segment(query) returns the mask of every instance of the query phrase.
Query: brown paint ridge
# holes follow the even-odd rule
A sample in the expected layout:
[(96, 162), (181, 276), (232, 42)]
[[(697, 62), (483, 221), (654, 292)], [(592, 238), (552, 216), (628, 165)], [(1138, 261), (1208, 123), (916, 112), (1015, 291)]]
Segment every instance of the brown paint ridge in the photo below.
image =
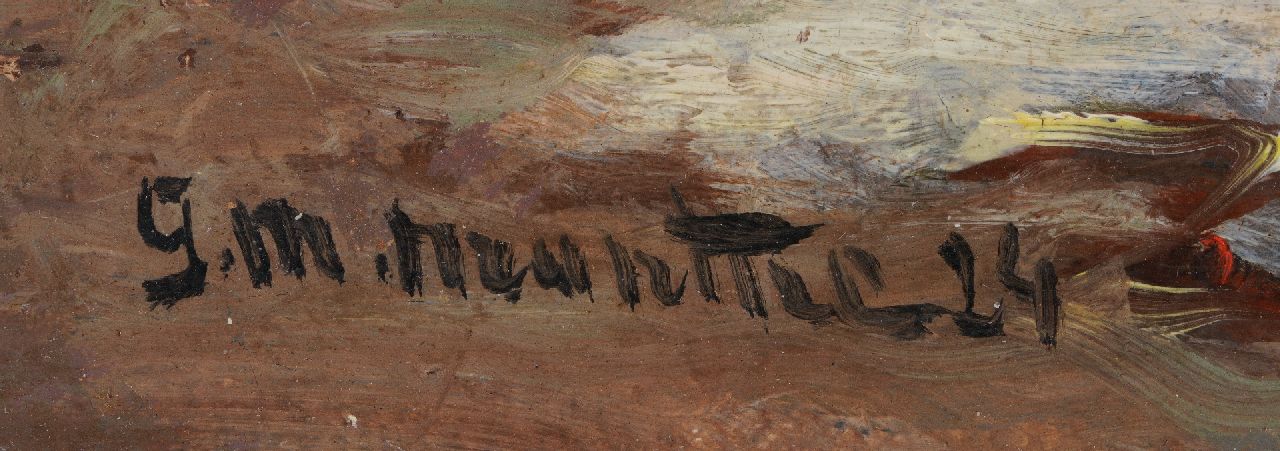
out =
[(627, 6), (611, 1), (589, 0), (575, 0), (574, 5), (581, 8), (573, 13), (573, 23), (581, 24), (577, 28), (584, 34), (595, 36), (615, 36), (621, 34), (623, 30), (635, 24), (655, 18), (659, 15), (639, 6)]

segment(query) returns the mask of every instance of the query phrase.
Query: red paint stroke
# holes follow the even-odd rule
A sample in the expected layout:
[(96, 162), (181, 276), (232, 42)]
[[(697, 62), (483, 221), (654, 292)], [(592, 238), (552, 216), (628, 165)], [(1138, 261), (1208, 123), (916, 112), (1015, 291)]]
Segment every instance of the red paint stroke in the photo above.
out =
[(1215, 282), (1219, 286), (1224, 286), (1228, 284), (1229, 280), (1235, 269), (1235, 257), (1228, 242), (1220, 236), (1212, 232), (1205, 232), (1199, 240), (1199, 245), (1214, 256), (1218, 276)]

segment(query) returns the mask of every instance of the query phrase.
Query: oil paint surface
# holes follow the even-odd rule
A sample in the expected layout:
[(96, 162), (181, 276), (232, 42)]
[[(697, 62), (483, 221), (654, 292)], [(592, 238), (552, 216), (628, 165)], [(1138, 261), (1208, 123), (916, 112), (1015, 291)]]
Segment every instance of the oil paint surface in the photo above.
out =
[(0, 343), (0, 449), (434, 449), (439, 448), (1280, 449), (1280, 36), (1280, 5), (1264, 1), (1080, 1), (958, 2), (847, 0), (0, 0)]

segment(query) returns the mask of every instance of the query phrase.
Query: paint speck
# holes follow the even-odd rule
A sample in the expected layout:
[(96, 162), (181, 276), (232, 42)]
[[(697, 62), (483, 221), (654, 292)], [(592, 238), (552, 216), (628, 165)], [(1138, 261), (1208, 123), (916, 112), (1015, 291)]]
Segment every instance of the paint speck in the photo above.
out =
[(189, 48), (179, 55), (178, 60), (181, 68), (192, 68), (194, 64), (194, 57), (197, 51), (193, 48)]
[(796, 37), (796, 41), (803, 44), (809, 40), (811, 34), (812, 28), (811, 26), (806, 26)]
[(358, 428), (358, 418), (349, 413), (345, 415), (345, 425), (352, 428)]
[(21, 77), (21, 71), (19, 65), (19, 56), (10, 56), (0, 55), (0, 75), (11, 81), (15, 81)]
[(226, 324), (228, 325), (232, 325), (233, 323), (233, 321), (231, 317), (227, 317), (226, 320)]

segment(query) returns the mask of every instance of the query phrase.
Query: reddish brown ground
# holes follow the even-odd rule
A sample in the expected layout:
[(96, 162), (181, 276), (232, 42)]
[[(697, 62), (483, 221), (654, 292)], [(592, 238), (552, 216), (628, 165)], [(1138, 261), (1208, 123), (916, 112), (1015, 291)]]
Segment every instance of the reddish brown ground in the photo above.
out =
[[(943, 317), (923, 340), (901, 342), (874, 328), (811, 324), (785, 316), (760, 258), (756, 261), (771, 318), (753, 320), (737, 306), (725, 261), (716, 264), (725, 304), (705, 304), (691, 284), (683, 305), (664, 309), (646, 292), (633, 313), (617, 297), (600, 237), (610, 232), (624, 244), (667, 259), (678, 274), (688, 267), (686, 251), (661, 232), (668, 185), (677, 185), (703, 213), (751, 204), (754, 192), (734, 193), (716, 187), (728, 177), (705, 171), (679, 150), (666, 158), (616, 155), (590, 162), (504, 146), (484, 133), (486, 124), (454, 124), (449, 117), (399, 115), (314, 71), (302, 72), (270, 24), (279, 22), (298, 48), (327, 40), (305, 27), (304, 2), (174, 2), (184, 4), (164, 13), (165, 26), (146, 34), (145, 5), (121, 10), (120, 25), (88, 37), (90, 8), (83, 3), (10, 2), (0, 13), (0, 50), (11, 55), (33, 41), (64, 57), (60, 65), (31, 69), (17, 82), (0, 81), (0, 344), (0, 448), (545, 448), (1014, 448), (1019, 449), (1268, 447), (1275, 429), (1200, 421), (1169, 397), (1218, 391), (1171, 377), (1150, 378), (1126, 365), (1125, 347), (1185, 357), (1193, 347), (1237, 372), (1270, 379), (1276, 356), (1271, 313), (1214, 325), (1170, 341), (1141, 329), (1109, 348), (1079, 328), (1064, 327), (1057, 350), (1039, 345), (1027, 306), (1015, 302), (993, 276), (1001, 221), (958, 220), (1014, 203), (1056, 196), (1104, 161), (1040, 158), (1022, 168), (1046, 177), (992, 177), (885, 188), (883, 204), (818, 213), (802, 206), (768, 206), (795, 223), (827, 222), (814, 237), (775, 258), (799, 270), (819, 303), (833, 298), (823, 259), (834, 245), (858, 244), (880, 255), (890, 287), (867, 301), (879, 306), (926, 300), (960, 308), (959, 285), (935, 251), (951, 230), (966, 234), (978, 255), (979, 311), (1000, 300), (1011, 303), (1006, 337), (969, 340)], [(428, 256), (426, 296), (414, 299), (375, 278), (372, 256), (393, 250), (382, 214), (395, 198), (419, 222), (448, 221), (516, 243), (517, 265), (528, 261), (530, 240), (569, 232), (589, 253), (596, 303), (532, 287), (515, 306), (480, 290), (474, 258), (467, 258), (469, 301), (442, 288)], [(1131, 298), (1125, 287), (1126, 250), (1143, 245), (1164, 252), (1186, 243), (1176, 235), (1054, 225), (1047, 209), (1024, 230), (1023, 275), (1041, 257), (1052, 258), (1063, 276), (1064, 301), (1127, 333), (1137, 330), (1127, 311), (1192, 309), (1216, 302), (1272, 312), (1268, 299), (1227, 294), (1192, 298)], [(343, 286), (315, 274), (300, 282), (277, 271), (275, 287), (252, 289), (241, 263), (225, 278), (216, 269), (219, 252), (234, 245), (226, 208), (237, 199), (252, 204), (274, 196), (329, 219), (349, 276)], [(138, 181), (159, 175), (191, 176), (197, 248), (211, 265), (206, 293), (169, 309), (148, 310), (141, 281), (177, 271), (182, 259), (146, 248), (134, 227)], [(583, 12), (565, 34), (609, 34), (650, 14), (608, 2), (575, 2)], [(1156, 177), (1125, 186), (1152, 198), (1168, 181)], [(158, 214), (162, 230), (180, 224), (175, 208)], [(178, 54), (197, 48), (193, 68), (179, 67)], [(1229, 404), (1206, 410), (1209, 421), (1232, 413)], [(1267, 404), (1240, 415), (1267, 418)], [(1141, 390), (1147, 386), (1170, 387), (1171, 396)]]

